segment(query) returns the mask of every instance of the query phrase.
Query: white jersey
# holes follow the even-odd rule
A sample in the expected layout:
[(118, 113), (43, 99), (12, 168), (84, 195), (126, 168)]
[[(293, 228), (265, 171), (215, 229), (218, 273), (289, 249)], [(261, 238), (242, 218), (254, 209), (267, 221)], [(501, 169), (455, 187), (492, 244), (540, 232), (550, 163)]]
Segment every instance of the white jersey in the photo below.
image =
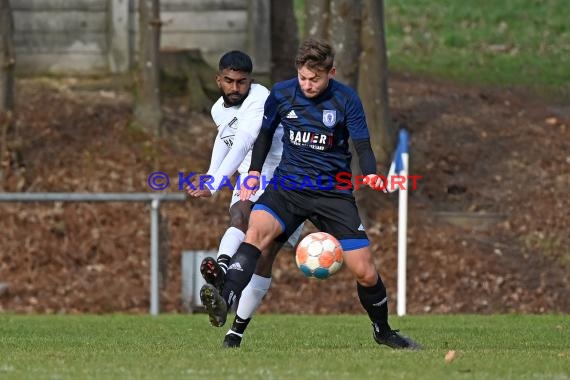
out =
[[(264, 105), (270, 90), (259, 84), (252, 84), (248, 95), (240, 106), (224, 107), (222, 96), (218, 99), (211, 109), (211, 115), (218, 129), (217, 135), (214, 144), (210, 166), (207, 173), (214, 177), (212, 194), (218, 189), (221, 182), (234, 174), (238, 170), (241, 175), (247, 175), (251, 161), (251, 149), (260, 131), (264, 112)], [(262, 175), (269, 179), (281, 160), (283, 128), (279, 126), (275, 133), (270, 150), (262, 170)]]

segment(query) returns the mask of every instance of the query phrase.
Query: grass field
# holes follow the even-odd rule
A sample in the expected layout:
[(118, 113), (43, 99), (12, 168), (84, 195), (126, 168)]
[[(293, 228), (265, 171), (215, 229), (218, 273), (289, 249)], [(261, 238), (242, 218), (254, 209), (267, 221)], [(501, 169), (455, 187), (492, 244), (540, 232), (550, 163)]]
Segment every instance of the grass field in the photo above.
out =
[[(0, 315), (0, 379), (164, 379), (177, 378), (202, 379), (421, 379), (570, 379), (570, 316), (417, 316), (392, 319), (393, 327), (419, 340), (426, 348), (420, 352), (395, 351), (376, 345), (371, 338), (371, 329), (364, 316), (309, 316), (261, 315), (254, 319), (240, 349), (224, 349), (219, 346), (226, 330), (209, 327), (205, 314), (194, 315), (132, 316), (123, 315), (101, 316), (26, 316)], [(444, 358), (449, 349), (457, 352), (455, 360), (447, 364)]]
[(409, 70), (419, 74), (433, 74), (461, 82), (501, 85), (518, 85), (570, 90), (570, 8), (567, 0), (522, 0), (465, 2), (450, 0), (385, 0), (386, 7), (387, 41), (390, 53), (390, 65), (400, 70)]
[[(451, 0), (384, 0), (387, 43), (390, 69), (395, 72), (408, 72), (418, 75), (440, 78), (468, 84), (503, 86), (522, 86), (533, 89), (537, 94), (562, 96), (570, 100), (570, 7), (567, 0), (517, 0), (499, 1), (485, 0), (474, 2)], [(304, 31), (304, 0), (295, 0), (296, 13), (302, 35)]]

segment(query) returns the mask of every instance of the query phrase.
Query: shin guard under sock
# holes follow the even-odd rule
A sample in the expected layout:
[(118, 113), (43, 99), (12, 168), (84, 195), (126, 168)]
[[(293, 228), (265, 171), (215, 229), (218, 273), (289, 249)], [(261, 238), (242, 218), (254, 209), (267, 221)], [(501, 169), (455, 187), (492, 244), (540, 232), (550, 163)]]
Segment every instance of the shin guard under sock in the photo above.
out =
[(357, 290), (360, 301), (362, 305), (367, 312), (372, 322), (376, 323), (381, 330), (389, 331), (390, 329), (388, 322), (388, 302), (386, 289), (379, 275), (378, 280), (376, 284), (370, 287), (366, 287), (357, 282)]
[(239, 247), (238, 250), (231, 260), (226, 274), (224, 286), (222, 292), (222, 297), (225, 299), (230, 307), (240, 295), (249, 282), (255, 270), (256, 264), (261, 252), (258, 248), (251, 244), (243, 242)]

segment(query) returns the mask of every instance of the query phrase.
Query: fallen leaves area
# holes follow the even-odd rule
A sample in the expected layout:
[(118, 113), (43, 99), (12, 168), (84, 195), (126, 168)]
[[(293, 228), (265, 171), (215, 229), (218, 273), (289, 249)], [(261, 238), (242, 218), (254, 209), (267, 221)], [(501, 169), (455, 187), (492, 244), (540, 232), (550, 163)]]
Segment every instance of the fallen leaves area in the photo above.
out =
[[(412, 314), (433, 313), (570, 313), (570, 214), (570, 107), (547, 103), (504, 89), (469, 88), (395, 75), (390, 82), (391, 112), (395, 123), (408, 125), (411, 136), (411, 173), (423, 176), (409, 198), (407, 311)], [(215, 128), (207, 115), (189, 113), (182, 98), (165, 98), (165, 132), (160, 139), (134, 128), (131, 123), (132, 94), (112, 81), (31, 78), (18, 80), (15, 125), (21, 138), (13, 144), (1, 161), (4, 172), (3, 190), (9, 192), (149, 192), (147, 177), (156, 170), (167, 173), (172, 181), (167, 191), (178, 192), (178, 173), (202, 172), (207, 169)], [(149, 265), (149, 205), (141, 203), (0, 203), (0, 311), (23, 313), (148, 313), (150, 272)], [(168, 229), (161, 303), (162, 312), (184, 312), (181, 297), (181, 252), (185, 250), (215, 250), (228, 222), (229, 191), (223, 191), (214, 199), (162, 204), (161, 210)], [(275, 264), (272, 287), (259, 312), (306, 313), (363, 313), (356, 295), (355, 282), (346, 268), (329, 281), (306, 280), (294, 265), (293, 251), (284, 249)], [(396, 308), (397, 226), (397, 193), (388, 195), (368, 192), (363, 203), (376, 263), (388, 288), (392, 313)]]

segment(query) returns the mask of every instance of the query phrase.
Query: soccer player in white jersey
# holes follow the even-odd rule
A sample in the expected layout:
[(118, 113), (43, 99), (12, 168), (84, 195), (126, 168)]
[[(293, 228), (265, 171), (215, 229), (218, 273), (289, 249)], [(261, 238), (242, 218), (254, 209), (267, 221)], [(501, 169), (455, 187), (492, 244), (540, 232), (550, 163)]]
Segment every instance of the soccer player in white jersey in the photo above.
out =
[[(210, 165), (206, 175), (211, 177), (208, 183), (195, 179), (193, 187), (187, 186), (186, 191), (190, 197), (210, 197), (219, 190), (228, 187), (228, 178), (238, 171), (240, 175), (247, 176), (251, 161), (251, 149), (259, 133), (262, 122), (265, 102), (269, 94), (269, 89), (259, 84), (253, 83), (252, 72), (253, 66), (250, 57), (241, 51), (234, 50), (224, 54), (219, 61), (219, 71), (215, 79), (222, 95), (211, 108), (211, 116), (218, 129), (213, 148)], [(240, 192), (237, 188), (233, 191), (230, 207), (230, 225), (222, 237), (216, 260), (210, 257), (203, 260), (200, 269), (205, 281), (219, 289), (223, 286), (224, 277), (231, 260), (244, 238), (253, 204), (263, 192), (263, 188), (247, 201), (240, 201)], [(283, 129), (279, 127), (273, 138), (270, 150), (262, 170), (264, 178), (270, 179), (281, 158)], [(232, 264), (244, 268), (243, 275), (249, 280), (255, 268), (255, 263), (232, 262)], [(235, 315), (238, 324), (247, 324), (251, 316), (247, 311), (241, 312), (239, 305)], [(295, 245), (302, 230), (302, 225), (288, 241), (291, 246)], [(277, 252), (284, 243), (277, 243), (267, 251)], [(211, 320), (212, 325), (221, 326), (225, 321)], [(268, 290), (270, 282), (263, 281), (266, 285)], [(235, 294), (237, 299), (241, 294)], [(239, 177), (236, 183), (240, 183)]]

